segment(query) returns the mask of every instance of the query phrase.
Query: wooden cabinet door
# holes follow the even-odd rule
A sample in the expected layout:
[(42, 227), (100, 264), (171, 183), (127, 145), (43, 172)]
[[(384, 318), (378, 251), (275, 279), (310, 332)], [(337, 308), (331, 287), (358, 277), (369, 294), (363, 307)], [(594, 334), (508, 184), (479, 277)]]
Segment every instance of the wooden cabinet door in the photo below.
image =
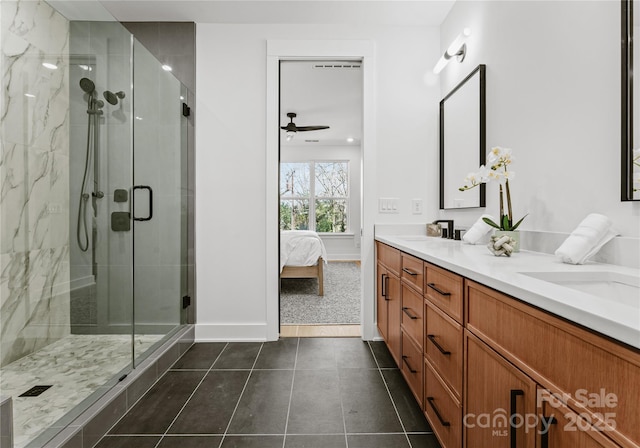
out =
[(398, 276), (392, 273), (387, 268), (378, 262), (377, 269), (377, 325), (381, 335), (384, 339), (394, 359), (399, 367), (401, 364), (401, 302), (400, 281)]
[[(557, 400), (546, 400), (542, 398), (542, 410), (539, 427), (539, 448), (616, 448), (620, 447), (605, 436), (606, 431), (599, 431), (588, 421), (582, 417), (590, 418), (588, 413), (581, 416), (562, 404)], [(545, 397), (542, 393), (540, 397)], [(615, 418), (614, 414), (610, 418)]]
[[(463, 424), (464, 430), (465, 447), (472, 448), (484, 447), (499, 448), (535, 448), (537, 426), (534, 421), (537, 415), (536, 402), (536, 384), (480, 340), (465, 330), (466, 360), (466, 382)], [(526, 424), (527, 420), (534, 423)], [(515, 422), (512, 426), (509, 421)]]
[(388, 335), (387, 344), (392, 355), (399, 367), (402, 362), (401, 341), (402, 337), (401, 332), (401, 286), (399, 277), (389, 272), (386, 289), (387, 298), (388, 328)]
[(379, 263), (377, 265), (377, 285), (376, 289), (377, 323), (378, 330), (385, 341), (388, 341), (388, 295), (387, 290), (389, 282), (388, 279), (389, 273), (385, 267)]

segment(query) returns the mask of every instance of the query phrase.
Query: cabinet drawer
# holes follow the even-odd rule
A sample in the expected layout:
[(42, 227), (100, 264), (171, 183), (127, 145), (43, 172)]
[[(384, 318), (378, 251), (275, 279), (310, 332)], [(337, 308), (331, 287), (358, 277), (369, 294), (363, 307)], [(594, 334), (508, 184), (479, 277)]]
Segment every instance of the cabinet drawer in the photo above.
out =
[(402, 360), (401, 371), (420, 406), (422, 407), (423, 389), (423, 359), (422, 350), (417, 347), (411, 339), (407, 337), (406, 333), (402, 330)]
[(421, 260), (408, 254), (402, 253), (401, 258), (402, 269), (401, 276), (402, 280), (414, 287), (421, 295), (423, 291), (424, 271), (424, 262)]
[(452, 396), (438, 375), (434, 370), (427, 360), (425, 360), (425, 387), (424, 412), (430, 423), (441, 444), (445, 448), (457, 448), (461, 446), (462, 436), (462, 408), (458, 401)]
[(442, 310), (448, 314), (458, 322), (462, 324), (463, 308), (463, 278), (460, 276), (430, 264), (425, 264), (425, 275), (426, 279), (425, 284), (425, 294), (429, 300)]
[[(567, 404), (581, 414), (585, 413), (592, 424), (599, 428), (605, 428), (607, 436), (624, 446), (640, 446), (640, 414), (638, 410), (638, 398), (640, 394), (640, 350), (629, 348), (502, 294), (471, 281), (466, 281), (466, 309), (467, 329), (478, 336), (526, 374), (552, 393), (568, 393)], [(590, 403), (589, 396), (604, 394), (616, 397), (617, 401), (614, 408), (610, 407), (604, 399), (594, 400)], [(615, 428), (601, 420), (605, 414), (615, 412)]]
[(402, 253), (397, 249), (393, 248), (383, 243), (377, 242), (377, 260), (384, 265), (391, 271), (396, 275), (400, 275), (401, 258), (400, 254)]
[(425, 306), (426, 326), (424, 345), (425, 355), (434, 368), (449, 386), (456, 397), (460, 402), (462, 397), (463, 363), (463, 330), (462, 326), (427, 301)]
[(403, 330), (417, 343), (418, 348), (422, 351), (423, 346), (422, 345), (424, 330), (424, 321), (423, 317), (424, 307), (424, 298), (406, 285), (402, 283), (402, 307), (401, 322)]

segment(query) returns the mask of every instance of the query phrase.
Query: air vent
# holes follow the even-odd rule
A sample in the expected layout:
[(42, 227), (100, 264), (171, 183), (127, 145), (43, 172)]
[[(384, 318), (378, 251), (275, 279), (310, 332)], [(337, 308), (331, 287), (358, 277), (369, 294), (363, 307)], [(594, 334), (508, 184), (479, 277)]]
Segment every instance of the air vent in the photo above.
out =
[(315, 63), (313, 66), (314, 69), (321, 69), (342, 70), (351, 70), (356, 69), (356, 70), (361, 68), (361, 63), (350, 63), (344, 62), (346, 63), (326, 63), (328, 64)]
[(320, 141), (316, 139), (317, 140), (305, 140), (305, 142), (310, 143), (316, 143)]

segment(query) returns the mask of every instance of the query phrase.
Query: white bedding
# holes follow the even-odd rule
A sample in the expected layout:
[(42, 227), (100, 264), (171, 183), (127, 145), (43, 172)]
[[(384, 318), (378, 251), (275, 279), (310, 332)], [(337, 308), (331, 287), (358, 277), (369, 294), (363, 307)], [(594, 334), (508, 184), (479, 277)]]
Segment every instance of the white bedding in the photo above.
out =
[(281, 231), (280, 236), (280, 269), (281, 273), (284, 266), (312, 266), (316, 264), (320, 255), (326, 263), (327, 257), (325, 246), (317, 233), (312, 231)]

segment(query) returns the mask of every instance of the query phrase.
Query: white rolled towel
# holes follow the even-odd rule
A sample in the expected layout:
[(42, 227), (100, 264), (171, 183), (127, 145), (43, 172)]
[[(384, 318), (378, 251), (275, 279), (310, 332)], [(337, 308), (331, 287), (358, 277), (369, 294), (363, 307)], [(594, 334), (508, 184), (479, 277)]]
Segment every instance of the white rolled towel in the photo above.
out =
[(619, 234), (612, 227), (612, 223), (610, 219), (604, 215), (592, 213), (587, 216), (570, 235), (555, 252), (555, 255), (560, 257), (564, 263), (573, 264), (582, 264), (599, 251), (601, 247), (613, 238)]
[(462, 238), (463, 241), (469, 244), (476, 244), (487, 234), (494, 228), (482, 220), (486, 217), (495, 222), (495, 218), (488, 214), (483, 214), (473, 225), (470, 229), (465, 232)]

